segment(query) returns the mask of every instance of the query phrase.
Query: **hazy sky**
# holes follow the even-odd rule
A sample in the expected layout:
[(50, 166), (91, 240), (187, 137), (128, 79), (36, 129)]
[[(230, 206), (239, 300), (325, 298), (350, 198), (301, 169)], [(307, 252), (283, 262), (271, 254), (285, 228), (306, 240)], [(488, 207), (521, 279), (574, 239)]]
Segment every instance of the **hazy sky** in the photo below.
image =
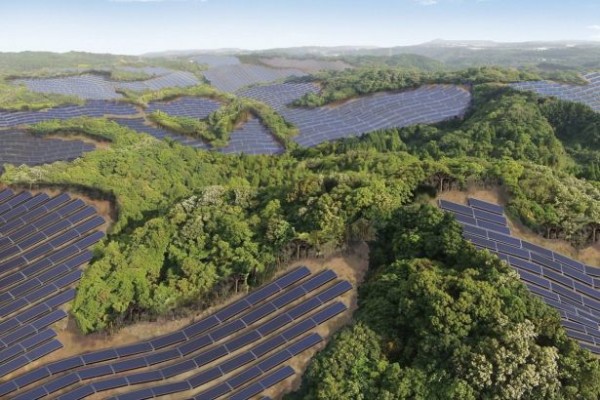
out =
[(504, 41), (552, 40), (600, 40), (600, 0), (594, 0), (289, 0), (0, 0), (0, 51), (46, 50), (61, 51), (77, 50), (131, 54), (170, 49), (209, 49), (230, 47), (252, 49), (309, 45), (331, 46), (336, 45), (358, 45), (389, 46), (415, 44), (435, 39), (474, 39)]

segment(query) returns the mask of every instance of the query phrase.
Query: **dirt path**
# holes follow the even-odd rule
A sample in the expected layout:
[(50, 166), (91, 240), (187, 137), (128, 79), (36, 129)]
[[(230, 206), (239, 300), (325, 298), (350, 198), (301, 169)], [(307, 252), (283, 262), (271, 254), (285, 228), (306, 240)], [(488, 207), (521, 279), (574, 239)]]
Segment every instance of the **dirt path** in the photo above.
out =
[[(564, 240), (556, 239), (547, 239), (535, 233), (518, 221), (508, 219), (509, 227), (514, 236), (528, 241), (592, 266), (600, 266), (600, 243), (581, 249), (574, 248), (571, 244)], [(508, 200), (508, 195), (502, 188), (496, 187), (492, 189), (471, 188), (465, 191), (459, 191), (455, 190), (442, 193), (438, 198), (458, 203), (467, 204), (467, 197), (474, 197), (486, 201), (505, 206)], [(433, 201), (435, 203), (437, 199)]]

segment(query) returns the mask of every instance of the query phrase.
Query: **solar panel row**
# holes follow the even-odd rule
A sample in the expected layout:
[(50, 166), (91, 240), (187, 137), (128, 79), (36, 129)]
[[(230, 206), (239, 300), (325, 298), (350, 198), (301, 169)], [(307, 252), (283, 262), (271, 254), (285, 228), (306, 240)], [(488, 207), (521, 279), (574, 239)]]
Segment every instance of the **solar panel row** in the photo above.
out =
[[(311, 274), (307, 267), (300, 267), (277, 279), (273, 282), (247, 296), (252, 302), (251, 304), (244, 298), (210, 316), (192, 324), (180, 331), (147, 341), (113, 349), (101, 350), (73, 357), (52, 363), (46, 366), (27, 373), (14, 380), (0, 385), (0, 396), (4, 395), (50, 376), (103, 361), (125, 358), (132, 355), (148, 353), (148, 358), (143, 359), (146, 364), (153, 365), (182, 355), (178, 350), (165, 352), (159, 354), (155, 351), (167, 346), (182, 342), (187, 338), (193, 338), (206, 331), (222, 324), (247, 309), (252, 304), (258, 303), (303, 279)], [(109, 365), (84, 369), (78, 373), (80, 380), (95, 378), (114, 373), (113, 369)]]
[(89, 100), (83, 106), (73, 105), (60, 106), (43, 111), (20, 111), (16, 112), (10, 111), (0, 111), (0, 128), (7, 128), (22, 125), (29, 125), (50, 120), (64, 120), (83, 116), (92, 117), (117, 116), (123, 116), (136, 115), (138, 112), (134, 106), (129, 104), (99, 100)]
[[(586, 265), (570, 258), (521, 239), (510, 236), (510, 230), (507, 234), (483, 228), (479, 223), (477, 208), (500, 216), (502, 210), (500, 206), (489, 204), (476, 199), (469, 199), (469, 204), (473, 209), (473, 218), (469, 220), (456, 219), (463, 227), (463, 236), (477, 247), (491, 251), (518, 271), (520, 276), (531, 292), (539, 296), (549, 305), (555, 308), (561, 313), (562, 323), (565, 327), (568, 335), (581, 343), (584, 347), (600, 355), (600, 281), (596, 278), (600, 269)], [(456, 216), (467, 215), (469, 207), (449, 202), (440, 201), (440, 207), (451, 212)]]
[(66, 313), (58, 307), (73, 299), (75, 291), (71, 286), (81, 278), (81, 272), (78, 268), (92, 258), (88, 248), (102, 238), (103, 233), (95, 230), (105, 221), (82, 201), (63, 194), (53, 197), (43, 193), (35, 195), (26, 191), (17, 193), (8, 188), (0, 192), (0, 290), (0, 377), (10, 373), (62, 347), (49, 326), (66, 317)]
[[(335, 278), (335, 273), (326, 270), (324, 273), (314, 276), (298, 287), (303, 290), (294, 298), (284, 295), (279, 295), (272, 300), (229, 323), (218, 326), (207, 334), (186, 340), (186, 335), (179, 332), (156, 339), (151, 343), (153, 348), (163, 348), (176, 343), (172, 338), (178, 335), (182, 344), (170, 350), (154, 351), (150, 355), (104, 365), (110, 369), (94, 367), (70, 375), (77, 375), (77, 379), (69, 378), (75, 382), (150, 366), (167, 361), (185, 357), (230, 336), (303, 296)], [(219, 346), (201, 353), (192, 360), (183, 361), (154, 371), (153, 380), (161, 380), (203, 366), (217, 358), (224, 357), (240, 348), (256, 341), (291, 322), (350, 289), (349, 283), (343, 281), (333, 287), (316, 296), (320, 301), (315, 302), (305, 301), (288, 312), (296, 317), (283, 319), (281, 314), (265, 324)], [(241, 311), (247, 310), (250, 304), (257, 304), (273, 294), (283, 285), (305, 274), (305, 269), (300, 269), (255, 292), (246, 298), (246, 302), (239, 301), (215, 314), (216, 319), (228, 320)], [(338, 304), (332, 309), (327, 309), (328, 314), (317, 314), (309, 324), (303, 322), (303, 327), (292, 327), (282, 334), (290, 340), (307, 329), (311, 328), (325, 321), (329, 318), (345, 310), (344, 304)], [(111, 348), (103, 351), (81, 356), (82, 360), (85, 365), (117, 358), (117, 352)], [(127, 376), (126, 386), (141, 379), (149, 379), (145, 372)], [(68, 378), (63, 377), (43, 385), (45, 392), (51, 393), (54, 383)], [(20, 398), (32, 398), (34, 392), (27, 392)], [(278, 306), (274, 307), (271, 303), (277, 301)]]
[(58, 94), (78, 97), (89, 100), (114, 100), (124, 97), (117, 91), (124, 90), (140, 91), (149, 90), (158, 90), (171, 87), (187, 87), (196, 85), (200, 82), (191, 72), (168, 70), (163, 68), (141, 69), (128, 69), (132, 72), (140, 71), (156, 75), (151, 78), (143, 81), (111, 81), (103, 76), (88, 74), (76, 76), (52, 78), (26, 79), (19, 79), (12, 82), (17, 85), (24, 85), (33, 92)]
[(253, 87), (239, 91), (237, 95), (254, 99), (267, 103), (281, 114), (285, 119), (300, 129), (300, 135), (293, 139), (299, 144), (308, 147), (314, 146), (322, 142), (360, 135), (381, 129), (398, 128), (421, 123), (433, 123), (462, 116), (470, 104), (471, 94), (458, 86), (446, 85), (438, 85), (424, 86), (418, 89), (397, 93), (382, 93), (371, 96), (362, 97), (335, 107), (328, 106), (312, 109), (289, 107), (289, 103), (307, 93), (315, 93), (318, 89), (311, 83), (285, 83), (279, 84)]
[[(303, 267), (295, 270), (198, 322), (180, 331), (150, 341), (115, 349), (108, 349), (60, 361), (30, 372), (0, 386), (0, 395), (7, 394), (42, 379), (58, 374), (56, 379), (47, 380), (44, 384), (19, 395), (16, 399), (36, 399), (62, 390), (91, 378), (91, 383), (76, 386), (57, 398), (64, 399), (79, 399), (94, 393), (116, 388), (164, 380), (203, 367), (220, 359), (224, 359), (218, 366), (203, 370), (188, 379), (126, 393), (116, 398), (147, 398), (180, 392), (204, 385), (214, 379), (228, 374), (250, 363), (254, 363), (260, 374), (245, 381), (241, 379), (230, 391), (256, 379), (264, 380), (262, 388), (269, 382), (267, 372), (307, 348), (313, 346), (321, 340), (320, 336), (311, 335), (295, 343), (290, 343), (296, 338), (347, 309), (343, 303), (328, 303), (350, 289), (351, 285), (345, 281), (334, 282), (337, 278), (335, 272), (328, 270), (313, 276), (307, 268)], [(130, 371), (151, 366), (161, 364), (159, 369), (123, 374)], [(263, 357), (283, 346), (287, 347), (268, 357)], [(120, 375), (102, 380), (97, 379), (116, 374)], [(292, 305), (305, 296), (310, 296), (298, 304)], [(238, 353), (249, 345), (254, 347)], [(65, 371), (75, 371), (64, 375), (59, 373)], [(256, 391), (258, 380), (252, 384)], [(135, 353), (141, 356), (131, 358)], [(175, 363), (168, 361), (181, 359)]]
[(226, 65), (213, 68), (204, 72), (204, 77), (209, 81), (211, 85), (224, 92), (234, 92), (244, 87), (258, 84), (271, 82), (287, 78), (292, 76), (299, 77), (306, 76), (306, 73), (296, 69), (276, 69), (258, 65), (242, 64), (236, 64), (234, 65)]
[(583, 76), (588, 81), (588, 85), (577, 85), (558, 83), (550, 81), (538, 81), (520, 82), (509, 85), (514, 89), (526, 91), (532, 91), (542, 96), (551, 96), (563, 100), (581, 103), (587, 105), (595, 111), (600, 112), (600, 77), (599, 73), (591, 73)]

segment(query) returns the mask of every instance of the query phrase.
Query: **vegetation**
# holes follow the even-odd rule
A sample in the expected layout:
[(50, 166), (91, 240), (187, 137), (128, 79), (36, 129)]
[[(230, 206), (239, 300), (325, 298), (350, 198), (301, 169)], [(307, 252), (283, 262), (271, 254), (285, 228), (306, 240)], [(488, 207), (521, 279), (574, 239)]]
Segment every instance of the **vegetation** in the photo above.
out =
[(146, 104), (150, 101), (169, 99), (185, 95), (197, 95), (213, 98), (223, 102), (222, 106), (203, 120), (188, 117), (172, 116), (160, 111), (156, 111), (149, 115), (150, 119), (160, 126), (178, 133), (189, 136), (202, 138), (216, 148), (227, 146), (231, 133), (252, 116), (260, 119), (265, 126), (280, 142), (286, 148), (294, 148), (294, 143), (289, 139), (298, 134), (298, 130), (267, 104), (248, 98), (238, 98), (232, 95), (219, 92), (208, 86), (199, 86), (188, 89), (171, 89), (155, 92), (150, 92), (139, 95), (133, 94), (128, 94), (128, 100), (138, 104)]
[(15, 85), (5, 82), (0, 77), (0, 110), (16, 111), (39, 110), (55, 107), (62, 105), (73, 104), (81, 105), (85, 102), (83, 100), (73, 96), (69, 96), (31, 92), (24, 85)]
[[(537, 77), (532, 73), (494, 68), (480, 68), (457, 72), (419, 72), (383, 67), (332, 74), (322, 98), (313, 99), (311, 105), (375, 91), (413, 87), (435, 77), (441, 81), (473, 84), (473, 106), (464, 120), (381, 131), (308, 149), (295, 148), (281, 156), (225, 155), (193, 149), (168, 140), (160, 141), (107, 120), (83, 118), (40, 123), (30, 129), (34, 135), (78, 134), (109, 141), (110, 145), (71, 162), (32, 167), (6, 165), (0, 181), (5, 184), (60, 188), (114, 201), (117, 218), (84, 274), (71, 313), (84, 334), (115, 329), (134, 321), (206, 307), (233, 293), (243, 292), (270, 279), (273, 273), (296, 257), (331, 255), (360, 241), (370, 244), (371, 263), (366, 283), (359, 288), (358, 309), (351, 325), (341, 330), (311, 364), (299, 391), (289, 399), (562, 399), (599, 398), (599, 362), (566, 336), (558, 314), (530, 295), (513, 270), (493, 256), (464, 243), (459, 226), (449, 216), (427, 204), (437, 192), (474, 186), (501, 185), (508, 195), (508, 213), (545, 236), (563, 238), (580, 247), (597, 242), (600, 225), (600, 147), (598, 115), (586, 107), (511, 90), (499, 83)], [(217, 146), (225, 145), (233, 128), (250, 116), (258, 117), (288, 147), (297, 130), (266, 105), (219, 92), (203, 84), (193, 88), (126, 94), (126, 100), (141, 106), (186, 95), (211, 97), (224, 105), (203, 122), (155, 113), (152, 118), (165, 127), (203, 137)]]
[(197, 86), (182, 88), (167, 88), (159, 90), (137, 92), (125, 90), (119, 92), (124, 95), (126, 101), (141, 107), (147, 107), (149, 103), (156, 101), (167, 101), (182, 97), (189, 96), (204, 97), (223, 102), (233, 101), (235, 96), (227, 93), (221, 92), (209, 85), (202, 84)]
[(600, 394), (600, 363), (564, 334), (558, 313), (531, 296), (514, 271), (487, 252), (476, 251), (473, 246), (465, 246), (461, 238), (459, 225), (448, 216), (430, 206), (414, 206), (399, 210), (371, 246), (373, 256), (369, 280), (360, 289), (358, 310), (355, 323), (339, 332), (324, 351), (318, 354), (309, 367), (299, 391), (291, 395), (288, 399), (338, 399), (342, 398), (387, 399), (562, 399), (597, 398)]
[(324, 72), (316, 75), (315, 79), (320, 83), (322, 90), (318, 93), (309, 93), (292, 103), (297, 106), (310, 107), (318, 107), (323, 105), (377, 92), (410, 89), (426, 84), (454, 84), (469, 85), (496, 82), (510, 82), (536, 80), (541, 78), (536, 74), (514, 69), (505, 69), (494, 67), (471, 68), (459, 71), (444, 71), (426, 72), (416, 69), (412, 69), (385, 67), (364, 67), (366, 68), (350, 69), (342, 71)]

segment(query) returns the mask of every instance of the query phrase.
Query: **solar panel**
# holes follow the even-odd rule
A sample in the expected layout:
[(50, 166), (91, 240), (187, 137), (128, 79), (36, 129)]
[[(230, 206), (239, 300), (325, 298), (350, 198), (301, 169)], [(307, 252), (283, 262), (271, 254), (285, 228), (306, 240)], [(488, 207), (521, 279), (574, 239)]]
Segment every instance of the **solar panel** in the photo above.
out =
[[(246, 352), (232, 358), (222, 363), (218, 368), (226, 374), (247, 364), (255, 360), (255, 356), (250, 352)], [(208, 374), (206, 377), (216, 375), (221, 376), (221, 374), (217, 369), (213, 369), (209, 376)], [(191, 382), (194, 387), (199, 386), (196, 384), (194, 382), (200, 383), (200, 381), (196, 380), (197, 381)], [(207, 382), (209, 381), (202, 381), (202, 384)]]
[(280, 288), (283, 289), (294, 284), (304, 278), (311, 274), (310, 270), (306, 266), (302, 266), (290, 272), (275, 280), (275, 284)]
[(185, 343), (178, 347), (180, 353), (184, 356), (207, 346), (213, 344), (213, 342), (209, 335), (205, 335), (200, 337), (187, 341)]
[(331, 281), (337, 278), (337, 274), (331, 270), (326, 270), (316, 276), (312, 277), (302, 284), (302, 287), (308, 292), (314, 290)]
[(143, 372), (134, 374), (127, 377), (127, 379), (131, 385), (156, 381), (163, 379), (162, 375), (159, 371), (155, 371)]
[(208, 350), (200, 354), (193, 359), (199, 367), (200, 367), (209, 363), (228, 354), (229, 354), (225, 346), (221, 345), (213, 349)]
[[(253, 379), (259, 376), (263, 373), (256, 365), (231, 378), (226, 383), (232, 388), (236, 388)], [(203, 399), (202, 394), (196, 398)]]
[(270, 303), (267, 303), (251, 311), (240, 319), (245, 323), (243, 324), (249, 325), (263, 318), (278, 309)]
[(286, 339), (281, 335), (276, 336), (271, 338), (260, 344), (252, 349), (252, 353), (258, 358), (278, 347), (286, 343)]
[(113, 371), (110, 365), (99, 365), (96, 366), (77, 371), (77, 374), (81, 380), (89, 379), (94, 378), (98, 378), (104, 376), (113, 374)]
[(250, 344), (256, 341), (261, 339), (261, 335), (255, 331), (251, 331), (236, 338), (230, 341), (225, 345), (228, 351), (231, 352)]
[(178, 343), (182, 342), (186, 340), (186, 338), (183, 332), (179, 331), (150, 341), (150, 343), (154, 349), (158, 349), (162, 348)]
[(307, 293), (303, 286), (298, 286), (287, 291), (280, 296), (272, 300), (271, 299), (271, 304), (278, 308), (282, 308), (296, 300), (301, 298)]
[(316, 324), (320, 324), (347, 310), (347, 307), (343, 303), (337, 302), (327, 307), (323, 310), (318, 312), (314, 315), (313, 315), (312, 319)]
[(330, 300), (341, 295), (346, 292), (352, 289), (352, 285), (347, 281), (341, 281), (319, 294), (317, 297), (323, 304)]
[(77, 357), (73, 357), (66, 359), (50, 364), (46, 366), (47, 370), (52, 374), (54, 374), (74, 369), (80, 367), (84, 365), (84, 361), (78, 355)]
[(116, 374), (125, 371), (132, 370), (148, 366), (144, 358), (134, 358), (127, 360), (119, 361), (112, 364), (112, 368)]
[(152, 346), (149, 342), (142, 342), (134, 344), (125, 346), (124, 347), (115, 349), (119, 357), (124, 357), (128, 356), (142, 353), (154, 350)]
[(251, 306), (245, 299), (241, 299), (233, 304), (217, 312), (214, 316), (220, 321), (224, 321), (238, 314), (247, 309)]
[(318, 298), (313, 297), (288, 311), (287, 314), (289, 316), (293, 319), (297, 319), (302, 316), (314, 309), (318, 307), (322, 304)]
[(246, 296), (246, 301), (252, 305), (254, 305), (262, 301), (278, 292), (280, 290), (277, 284), (273, 282), (261, 288)]
[(91, 385), (85, 385), (67, 393), (63, 395), (58, 398), (60, 400), (80, 400), (85, 398), (94, 394), (94, 390)]
[(450, 211), (470, 217), (474, 216), (472, 208), (444, 200), (439, 200), (439, 204), (442, 209)]
[(221, 327), (217, 328), (210, 333), (211, 338), (215, 341), (217, 341), (234, 333), (240, 330), (245, 328), (244, 323), (240, 320), (235, 320), (228, 323)]
[(165, 379), (172, 377), (191, 370), (195, 369), (197, 366), (194, 360), (187, 360), (169, 366), (161, 369), (161, 371)]
[(127, 380), (123, 377), (116, 377), (101, 381), (95, 382), (91, 384), (93, 388), (96, 392), (108, 390), (126, 386), (128, 386)]
[(180, 352), (176, 349), (170, 349), (159, 352), (155, 352), (151, 354), (145, 356), (146, 362), (150, 365), (158, 364), (159, 363), (178, 358), (181, 356)]
[(211, 400), (216, 399), (226, 394), (231, 390), (229, 386), (225, 383), (224, 383), (212, 388), (207, 390), (198, 395), (193, 399), (202, 400)]
[(58, 378), (48, 383), (44, 386), (47, 392), (52, 393), (65, 388), (80, 381), (79, 378), (76, 374), (69, 374)]
[(263, 337), (278, 329), (282, 327), (288, 323), (294, 321), (291, 317), (286, 314), (281, 314), (266, 322), (262, 324), (256, 329)]
[(152, 389), (151, 388), (147, 388), (145, 389), (135, 390), (135, 391), (111, 397), (111, 399), (118, 400), (142, 400), (152, 398), (154, 397), (154, 393)]
[(498, 214), (496, 215), (503, 216), (504, 214), (504, 208), (496, 204), (491, 203), (475, 198), (469, 197), (468, 202), (469, 206), (483, 210), (489, 213)]
[(285, 330), (281, 335), (288, 341), (297, 336), (307, 331), (316, 327), (315, 322), (310, 319), (306, 319), (298, 323), (292, 327)]

